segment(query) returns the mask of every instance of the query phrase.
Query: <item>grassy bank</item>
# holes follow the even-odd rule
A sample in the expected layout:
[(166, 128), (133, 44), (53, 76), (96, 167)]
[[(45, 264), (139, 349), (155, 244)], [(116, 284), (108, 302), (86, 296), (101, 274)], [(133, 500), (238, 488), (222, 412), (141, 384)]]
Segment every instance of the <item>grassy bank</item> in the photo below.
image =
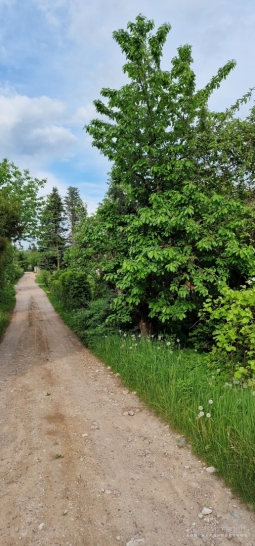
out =
[[(255, 508), (255, 393), (250, 389), (245, 389), (227, 380), (222, 369), (213, 374), (207, 367), (205, 357), (191, 350), (183, 351), (179, 348), (173, 348), (170, 343), (152, 339), (148, 340), (120, 333), (120, 335), (96, 338), (91, 349), (107, 365), (120, 374), (126, 386), (133, 390), (160, 416), (175, 429), (185, 435), (197, 455), (205, 460), (208, 465), (213, 465), (226, 482), (244, 501), (252, 503)], [(66, 311), (53, 295), (44, 287), (53, 306), (67, 324), (82, 338), (82, 332), (77, 332), (72, 314)]]
[(0, 341), (2, 337), (4, 332), (10, 321), (11, 316), (11, 312), (12, 312), (15, 306), (15, 289), (11, 286), (9, 285), (0, 291)]
[(255, 397), (251, 389), (245, 389), (227, 382), (221, 377), (221, 370), (215, 376), (208, 371), (204, 357), (193, 351), (172, 350), (164, 342), (126, 337), (111, 336), (111, 337), (98, 340), (93, 352), (115, 371), (119, 373), (128, 387), (137, 391), (139, 396), (174, 428), (184, 434), (189, 440), (195, 453), (217, 469), (219, 474), (225, 478), (227, 484), (246, 501), (251, 502), (255, 508)]

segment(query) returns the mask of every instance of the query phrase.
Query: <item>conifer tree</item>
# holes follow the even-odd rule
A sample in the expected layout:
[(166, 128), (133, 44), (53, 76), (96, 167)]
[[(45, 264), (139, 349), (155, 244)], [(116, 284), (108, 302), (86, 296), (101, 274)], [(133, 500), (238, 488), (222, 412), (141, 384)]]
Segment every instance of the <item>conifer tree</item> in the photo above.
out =
[(47, 197), (45, 206), (42, 211), (41, 218), (41, 232), (39, 242), (39, 251), (43, 254), (40, 262), (43, 267), (50, 270), (60, 269), (62, 256), (66, 245), (66, 240), (65, 235), (66, 231), (65, 224), (65, 214), (63, 202), (57, 188), (54, 186), (52, 192)]
[(73, 245), (74, 243), (74, 237), (76, 230), (76, 228), (81, 219), (85, 216), (87, 212), (80, 195), (78, 188), (73, 187), (69, 186), (67, 190), (67, 194), (64, 199), (65, 210), (68, 226), (68, 230), (69, 230), (67, 238), (68, 242)]

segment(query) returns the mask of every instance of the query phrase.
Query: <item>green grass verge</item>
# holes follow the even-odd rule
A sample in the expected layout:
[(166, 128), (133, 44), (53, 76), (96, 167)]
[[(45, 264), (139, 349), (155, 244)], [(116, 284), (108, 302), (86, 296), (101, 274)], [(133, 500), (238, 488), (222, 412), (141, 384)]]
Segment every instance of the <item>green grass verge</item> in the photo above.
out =
[[(255, 397), (251, 389), (244, 389), (231, 383), (226, 384), (221, 370), (215, 376), (208, 370), (204, 356), (192, 351), (172, 350), (166, 343), (120, 335), (99, 338), (93, 342), (92, 350), (106, 365), (110, 365), (114, 372), (118, 372), (126, 386), (136, 391), (140, 398), (173, 428), (186, 436), (196, 454), (209, 465), (213, 465), (231, 488), (243, 501), (251, 503), (255, 508)], [(72, 313), (66, 312), (53, 295), (42, 285), (55, 309), (69, 326), (74, 329)], [(205, 415), (198, 416), (201, 411)]]
[(199, 355), (194, 351), (171, 350), (165, 343), (129, 337), (111, 336), (97, 341), (93, 352), (115, 371), (119, 373), (126, 385), (133, 390), (160, 416), (175, 429), (187, 437), (195, 453), (210, 466), (214, 466), (220, 475), (225, 478), (227, 485), (245, 501), (251, 503), (255, 508), (255, 397), (251, 389), (243, 389), (221, 380), (221, 371), (215, 376), (209, 372), (203, 355)]
[(12, 286), (8, 286), (6, 287), (0, 291), (0, 341), (6, 329), (10, 321), (11, 315), (11, 313), (15, 306), (15, 291), (13, 287)]

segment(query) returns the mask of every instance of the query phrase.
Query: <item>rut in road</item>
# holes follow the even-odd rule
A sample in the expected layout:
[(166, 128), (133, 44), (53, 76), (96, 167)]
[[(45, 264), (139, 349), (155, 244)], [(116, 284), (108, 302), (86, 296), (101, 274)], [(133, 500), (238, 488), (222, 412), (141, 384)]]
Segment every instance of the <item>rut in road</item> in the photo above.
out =
[[(246, 546), (255, 546), (255, 521), (254, 512), (247, 510), (215, 476), (207, 473), (203, 464), (192, 455), (188, 446), (179, 447), (177, 435), (143, 406), (135, 394), (128, 391), (117, 377), (85, 348), (54, 311), (45, 294), (34, 282), (34, 274), (26, 273), (17, 285), (17, 302), (12, 321), (0, 346), (0, 405), (1, 427), (0, 464), (0, 546), (30, 545), (109, 546), (117, 545), (144, 546), (227, 545), (231, 543)], [(197, 517), (205, 506), (211, 514)]]

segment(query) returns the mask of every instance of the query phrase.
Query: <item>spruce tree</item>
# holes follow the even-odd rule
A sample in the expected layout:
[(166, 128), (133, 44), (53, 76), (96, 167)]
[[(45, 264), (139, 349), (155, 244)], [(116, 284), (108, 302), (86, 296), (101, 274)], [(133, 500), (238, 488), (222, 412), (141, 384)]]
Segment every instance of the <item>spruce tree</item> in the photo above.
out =
[(43, 267), (50, 270), (60, 269), (62, 256), (66, 245), (66, 240), (65, 235), (66, 231), (65, 224), (65, 214), (63, 202), (57, 188), (54, 186), (52, 192), (47, 197), (45, 206), (42, 211), (41, 218), (41, 232), (39, 242), (39, 251), (43, 254), (40, 262)]
[(76, 187), (69, 186), (67, 190), (67, 194), (64, 199), (66, 218), (67, 218), (68, 228), (69, 232), (68, 233), (67, 239), (70, 244), (74, 244), (74, 237), (76, 230), (77, 225), (80, 221), (86, 214), (87, 212), (79, 193), (79, 191)]

